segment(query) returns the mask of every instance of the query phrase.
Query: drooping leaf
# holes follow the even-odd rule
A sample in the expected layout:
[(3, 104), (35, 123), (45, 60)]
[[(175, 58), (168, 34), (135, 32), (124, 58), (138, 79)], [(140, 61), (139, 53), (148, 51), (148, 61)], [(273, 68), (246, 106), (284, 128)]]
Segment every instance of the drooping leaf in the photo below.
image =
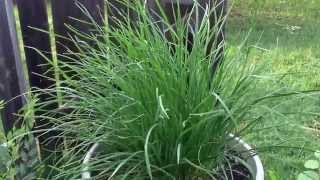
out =
[(309, 160), (305, 162), (304, 167), (308, 169), (318, 169), (320, 166), (319, 161), (317, 160)]
[(314, 154), (316, 158), (318, 158), (320, 161), (320, 151), (316, 151)]
[(304, 171), (304, 172), (299, 174), (297, 180), (319, 180), (319, 176), (316, 172), (312, 171)]
[(271, 170), (269, 171), (268, 172), (268, 179), (273, 180), (278, 180), (278, 178), (275, 171)]
[(0, 155), (1, 153), (0, 160), (0, 173), (2, 173), (6, 171), (7, 165), (7, 164), (10, 160), (10, 155), (7, 148), (4, 144), (1, 144), (0, 147)]

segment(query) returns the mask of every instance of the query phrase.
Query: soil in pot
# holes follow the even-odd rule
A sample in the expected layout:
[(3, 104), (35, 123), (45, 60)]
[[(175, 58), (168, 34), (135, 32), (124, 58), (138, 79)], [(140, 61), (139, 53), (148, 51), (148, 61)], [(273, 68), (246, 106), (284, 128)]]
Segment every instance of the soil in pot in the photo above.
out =
[(221, 175), (216, 179), (223, 180), (251, 180), (253, 179), (251, 174), (249, 170), (243, 164), (237, 163), (235, 163), (230, 166), (232, 167), (226, 170), (225, 171), (225, 175), (221, 171)]

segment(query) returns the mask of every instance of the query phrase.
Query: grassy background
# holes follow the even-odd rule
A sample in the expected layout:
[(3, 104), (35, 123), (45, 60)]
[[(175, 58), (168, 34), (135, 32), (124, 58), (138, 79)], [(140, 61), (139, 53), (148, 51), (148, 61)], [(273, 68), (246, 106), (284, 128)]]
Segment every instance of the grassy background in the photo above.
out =
[[(301, 90), (314, 89), (320, 89), (320, 9), (320, 0), (235, 0), (232, 11), (228, 21), (227, 44), (230, 49), (236, 48), (245, 39), (249, 31), (248, 44), (255, 48), (250, 52), (249, 56), (253, 61), (258, 63), (261, 59), (270, 61), (265, 67), (266, 72), (274, 74), (282, 77), (280, 83), (284, 86)], [(302, 116), (303, 113), (309, 111), (319, 112), (320, 99), (315, 97), (309, 97), (304, 99), (280, 105), (285, 111), (294, 112), (301, 112), (300, 115), (288, 115), (281, 117), (271, 117), (263, 123), (257, 131), (247, 138), (259, 148), (265, 165), (268, 179), (295, 179), (296, 175), (303, 169), (303, 161), (313, 154), (307, 150), (320, 149), (320, 119), (317, 115), (311, 116)], [(273, 84), (264, 84), (262, 88), (267, 88)]]

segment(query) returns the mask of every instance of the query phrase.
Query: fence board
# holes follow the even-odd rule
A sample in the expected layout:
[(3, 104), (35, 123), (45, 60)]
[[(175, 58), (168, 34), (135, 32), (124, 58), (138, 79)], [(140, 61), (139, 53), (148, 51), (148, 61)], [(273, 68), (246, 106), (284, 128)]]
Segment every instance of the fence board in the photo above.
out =
[[(66, 24), (70, 25), (81, 31), (81, 32), (88, 33), (91, 27), (83, 23), (80, 23), (70, 18), (74, 18), (88, 21), (88, 19), (84, 13), (77, 6), (74, 0), (69, 0), (67, 1), (52, 1), (52, 8), (53, 20), (54, 30), (56, 34), (66, 37), (68, 37), (70, 33), (65, 25)], [(88, 11), (93, 18), (98, 24), (102, 24), (103, 20), (104, 8), (104, 0), (78, 0), (77, 2), (81, 3)], [(74, 50), (74, 45), (70, 41), (60, 38), (56, 38), (57, 54), (62, 54), (66, 52), (66, 47)]]
[[(6, 133), (15, 125), (19, 126), (18, 117), (15, 115), (25, 102), (24, 97), (20, 96), (26, 89), (26, 83), (25, 79), (23, 75), (23, 70), (20, 59), (20, 55), (18, 49), (18, 42), (16, 38), (16, 32), (13, 14), (13, 8), (12, 1), (0, 0), (0, 22), (1, 26), (0, 31), (0, 99), (5, 99), (3, 100), (9, 101), (1, 115), (3, 120), (3, 126)], [(12, 100), (10, 99), (15, 98)]]
[(45, 59), (37, 52), (29, 47), (32, 47), (44, 53), (51, 59), (51, 55), (50, 38), (48, 34), (37, 30), (33, 29), (34, 28), (40, 29), (45, 31), (49, 31), (48, 21), (47, 14), (46, 1), (44, 0), (33, 1), (17, 0), (17, 5), (19, 12), (20, 21), (23, 40), (25, 47), (25, 53), (29, 76), (30, 86), (39, 88), (44, 89), (54, 85), (55, 83), (54, 81), (44, 77), (43, 76), (54, 78), (54, 71), (48, 71), (49, 67)]
[[(25, 46), (24, 48), (29, 79), (30, 87), (44, 90), (39, 94), (40, 101), (45, 101), (56, 95), (56, 93), (52, 91), (45, 90), (49, 88), (54, 88), (55, 84), (55, 79), (54, 70), (52, 66), (47, 62), (43, 56), (38, 53), (35, 49), (42, 52), (48, 59), (52, 59), (51, 47), (50, 42), (50, 37), (48, 33), (42, 32), (43, 31), (49, 32), (49, 27), (47, 11), (47, 7), (46, 0), (29, 1), (23, 0), (15, 0), (18, 8), (23, 41)], [(54, 149), (54, 142), (50, 143), (46, 143), (50, 137), (55, 135), (53, 131), (42, 136), (41, 133), (35, 134), (39, 139), (41, 146), (46, 149)], [(48, 122), (41, 119), (37, 118), (34, 125), (34, 130), (50, 128), (50, 124)], [(57, 108), (58, 104), (57, 103), (53, 103), (43, 108), (47, 110)], [(40, 115), (39, 112), (35, 115)]]

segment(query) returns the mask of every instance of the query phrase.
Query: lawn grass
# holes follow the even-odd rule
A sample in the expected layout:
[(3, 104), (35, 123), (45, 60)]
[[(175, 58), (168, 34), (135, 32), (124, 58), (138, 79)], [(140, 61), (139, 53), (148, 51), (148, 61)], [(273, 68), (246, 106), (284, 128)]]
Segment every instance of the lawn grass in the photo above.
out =
[[(236, 48), (245, 38), (249, 31), (248, 45), (255, 48), (250, 52), (249, 57), (255, 62), (259, 63), (260, 60), (266, 59), (270, 62), (265, 67), (266, 72), (281, 77), (280, 82), (283, 86), (300, 90), (316, 89), (320, 89), (320, 23), (318, 20), (320, 17), (320, 0), (309, 1), (303, 0), (262, 0), (258, 1), (254, 0), (237, 0), (234, 4), (228, 23), (227, 42), (227, 46), (231, 49)], [(301, 112), (300, 115), (288, 115), (281, 118), (271, 117), (259, 127), (265, 130), (258, 130), (249, 137), (246, 138), (259, 147), (267, 147), (261, 153), (266, 169), (266, 173), (270, 175), (267, 179), (271, 179), (271, 176), (278, 179), (295, 179), (297, 174), (303, 167), (303, 163), (308, 156), (313, 154), (307, 150), (320, 149), (319, 125), (320, 119), (316, 116), (303, 116), (302, 114), (308, 111), (319, 112), (320, 99), (312, 96), (301, 100), (294, 101), (294, 105), (286, 103), (281, 105), (285, 111), (296, 112)], [(273, 84), (264, 84), (263, 88), (267, 88)]]

